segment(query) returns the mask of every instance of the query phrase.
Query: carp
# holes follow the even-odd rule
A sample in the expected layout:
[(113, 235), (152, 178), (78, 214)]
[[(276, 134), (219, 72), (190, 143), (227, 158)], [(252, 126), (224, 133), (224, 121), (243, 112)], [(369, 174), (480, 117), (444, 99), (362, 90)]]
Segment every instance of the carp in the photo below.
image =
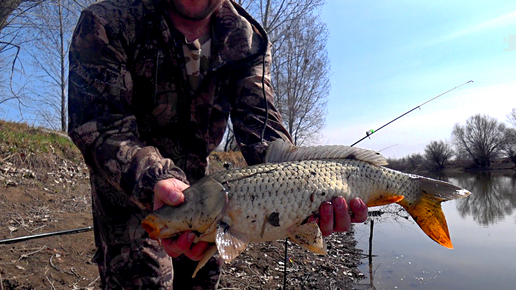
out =
[(424, 232), (433, 240), (447, 248), (453, 248), (444, 214), (440, 202), (469, 196), (470, 192), (450, 183), (397, 171), (384, 167), (387, 163), (386, 159), (375, 151), (339, 145), (296, 147), (285, 141), (278, 139), (269, 145), (265, 163), (238, 169), (221, 171), (205, 176), (184, 191), (185, 201), (179, 207), (164, 206), (149, 214), (141, 224), (152, 239), (170, 238), (184, 231), (192, 231), (198, 235), (195, 242), (202, 241), (213, 243), (205, 253), (193, 275), (217, 252), (228, 263), (245, 250), (248, 243), (270, 241), (287, 238), (305, 249), (318, 254), (326, 254), (326, 245), (317, 223), (306, 223), (307, 217), (318, 214), (320, 204), (342, 195), (347, 201), (358, 196), (370, 207), (397, 203), (405, 209)]

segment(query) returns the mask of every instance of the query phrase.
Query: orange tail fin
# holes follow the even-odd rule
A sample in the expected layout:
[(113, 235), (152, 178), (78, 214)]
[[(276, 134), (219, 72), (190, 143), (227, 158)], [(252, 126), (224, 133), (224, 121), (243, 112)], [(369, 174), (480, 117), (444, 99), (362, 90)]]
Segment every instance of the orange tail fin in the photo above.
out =
[(404, 207), (414, 220), (427, 235), (433, 240), (445, 247), (452, 249), (453, 247), (445, 217), (441, 207), (441, 202), (449, 200), (456, 199), (468, 196), (470, 192), (447, 182), (421, 177), (414, 177), (419, 184), (420, 190), (417, 200), (411, 201), (406, 198), (397, 203)]

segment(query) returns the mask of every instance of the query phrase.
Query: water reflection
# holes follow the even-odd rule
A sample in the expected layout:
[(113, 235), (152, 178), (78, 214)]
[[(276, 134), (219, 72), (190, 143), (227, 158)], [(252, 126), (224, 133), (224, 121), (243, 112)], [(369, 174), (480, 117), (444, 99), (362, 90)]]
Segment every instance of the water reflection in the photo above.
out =
[[(359, 267), (366, 278), (356, 285), (355, 289), (363, 290), (388, 289), (418, 289), (422, 290), (449, 289), (515, 289), (516, 281), (512, 272), (515, 257), (511, 254), (516, 252), (514, 245), (516, 237), (513, 222), (516, 222), (516, 174), (512, 173), (504, 175), (492, 173), (481, 173), (477, 174), (467, 174), (457, 177), (437, 177), (472, 191), (469, 197), (443, 204), (447, 211), (448, 222), (455, 227), (454, 236), (458, 248), (451, 252), (446, 252), (441, 248), (430, 243), (417, 226), (400, 207), (389, 206), (369, 211), (372, 215), (367, 223), (356, 226), (363, 235), (359, 240), (359, 247), (364, 250), (363, 265)], [(473, 278), (470, 273), (476, 273)]]
[(461, 199), (457, 201), (457, 209), (462, 217), (471, 215), (476, 222), (484, 226), (495, 224), (503, 220), (506, 216), (511, 215), (516, 207), (516, 175), (508, 176), (496, 175), (489, 172), (472, 175), (465, 175), (460, 177), (450, 178), (450, 182), (454, 183), (473, 192), (466, 198)]
[(363, 256), (368, 258), (368, 273), (369, 281), (364, 283), (361, 282), (356, 285), (355, 290), (378, 290), (374, 284), (374, 276), (376, 269), (381, 265), (377, 265), (375, 270), (373, 263), (373, 258), (378, 257), (373, 254), (373, 238), (375, 226), (375, 220), (377, 224), (378, 223), (386, 220), (391, 221), (396, 221), (405, 220), (410, 222), (409, 215), (404, 209), (398, 206), (392, 204), (382, 207), (381, 209), (369, 212), (369, 219), (363, 224), (369, 226), (368, 250), (366, 255)]

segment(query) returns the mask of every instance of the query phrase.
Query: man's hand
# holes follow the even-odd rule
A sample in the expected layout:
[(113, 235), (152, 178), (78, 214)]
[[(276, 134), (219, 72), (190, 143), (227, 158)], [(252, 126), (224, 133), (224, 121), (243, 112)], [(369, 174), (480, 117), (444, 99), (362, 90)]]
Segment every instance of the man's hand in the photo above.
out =
[[(308, 220), (309, 223), (314, 221), (318, 223), (324, 237), (336, 232), (347, 232), (351, 227), (351, 223), (359, 223), (363, 222), (367, 219), (368, 209), (364, 202), (359, 198), (353, 198), (348, 205), (343, 197), (336, 197), (330, 202), (326, 202), (321, 205), (319, 211), (320, 212), (319, 217), (311, 216)], [(350, 215), (350, 210), (352, 211), (353, 215)]]
[[(202, 242), (192, 245), (193, 241), (197, 235), (190, 231), (182, 232), (178, 238), (173, 238), (161, 239), (162, 246), (168, 255), (172, 257), (177, 257), (183, 254), (192, 260), (196, 261), (201, 259), (208, 246), (208, 242)], [(182, 191), (189, 187), (188, 185), (179, 180), (172, 178), (169, 179), (162, 180), (157, 183), (154, 188), (155, 197), (154, 198), (154, 209), (157, 209), (161, 207), (165, 204), (173, 206), (178, 206), (185, 200)]]

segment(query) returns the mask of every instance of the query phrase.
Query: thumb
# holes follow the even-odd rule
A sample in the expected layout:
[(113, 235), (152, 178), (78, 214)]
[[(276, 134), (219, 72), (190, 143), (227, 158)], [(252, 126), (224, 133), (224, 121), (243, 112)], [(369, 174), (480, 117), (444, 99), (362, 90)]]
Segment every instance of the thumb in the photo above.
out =
[(180, 204), (184, 201), (184, 196), (182, 190), (187, 189), (188, 185), (176, 179), (167, 179), (159, 181), (155, 186), (154, 189), (155, 196), (154, 201), (154, 209), (157, 209), (165, 204), (173, 206), (176, 206)]

